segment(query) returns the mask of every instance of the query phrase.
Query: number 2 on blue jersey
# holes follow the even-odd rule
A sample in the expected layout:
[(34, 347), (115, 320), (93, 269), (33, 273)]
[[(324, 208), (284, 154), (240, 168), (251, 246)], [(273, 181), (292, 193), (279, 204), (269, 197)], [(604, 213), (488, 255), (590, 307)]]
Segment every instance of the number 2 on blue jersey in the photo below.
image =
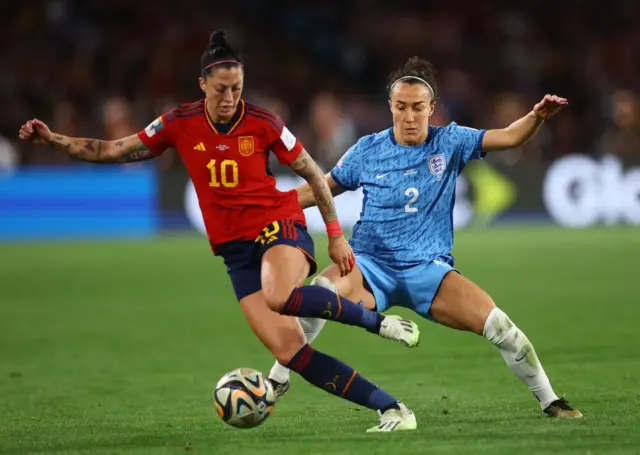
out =
[(407, 188), (405, 192), (405, 196), (410, 197), (409, 201), (405, 204), (405, 212), (410, 213), (414, 213), (418, 211), (418, 207), (412, 207), (411, 205), (415, 203), (418, 199), (419, 193), (418, 189), (414, 187), (409, 187), (411, 188)]

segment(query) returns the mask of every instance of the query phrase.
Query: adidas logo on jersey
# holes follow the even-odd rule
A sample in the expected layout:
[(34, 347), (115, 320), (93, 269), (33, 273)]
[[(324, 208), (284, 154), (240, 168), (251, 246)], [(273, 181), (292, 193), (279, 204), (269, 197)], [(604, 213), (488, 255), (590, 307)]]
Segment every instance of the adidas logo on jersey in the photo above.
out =
[(201, 151), (206, 151), (206, 148), (203, 142), (200, 142), (200, 143), (195, 146), (194, 145), (194, 150)]

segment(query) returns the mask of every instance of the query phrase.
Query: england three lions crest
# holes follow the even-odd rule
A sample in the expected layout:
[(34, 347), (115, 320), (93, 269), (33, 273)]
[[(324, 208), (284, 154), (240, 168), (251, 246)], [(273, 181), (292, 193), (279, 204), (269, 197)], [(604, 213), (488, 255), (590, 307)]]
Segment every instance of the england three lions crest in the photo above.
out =
[(440, 180), (446, 168), (446, 159), (444, 153), (439, 153), (428, 158), (428, 166), (431, 173), (436, 176), (436, 180)]

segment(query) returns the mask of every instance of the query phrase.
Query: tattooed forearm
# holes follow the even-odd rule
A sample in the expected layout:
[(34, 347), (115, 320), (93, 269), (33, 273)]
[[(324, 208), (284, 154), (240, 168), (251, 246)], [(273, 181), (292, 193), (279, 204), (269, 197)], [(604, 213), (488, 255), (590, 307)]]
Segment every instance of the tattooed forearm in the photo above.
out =
[(62, 150), (68, 153), (70, 149), (71, 145), (69, 138), (66, 137), (61, 135), (53, 135), (52, 142), (52, 144), (54, 148)]
[(53, 134), (51, 141), (51, 145), (55, 148), (63, 151), (74, 157), (87, 161), (97, 162), (102, 160), (103, 151), (107, 142), (95, 139), (73, 138), (57, 134)]
[(85, 139), (85, 143), (84, 148), (88, 153), (93, 155), (97, 158), (99, 159), (102, 150), (103, 142), (95, 139)]
[[(138, 140), (138, 144), (133, 144), (130, 149), (127, 153), (119, 157), (115, 162), (122, 163), (126, 163), (142, 161), (152, 159), (154, 156), (150, 150), (143, 144)], [(124, 140), (119, 140), (115, 142), (115, 146), (117, 150), (123, 149), (126, 145)]]
[(148, 160), (153, 158), (152, 152), (148, 149), (142, 145), (142, 148), (131, 152), (118, 159), (117, 163), (126, 163), (142, 161)]
[(84, 161), (105, 164), (127, 163), (147, 160), (153, 158), (152, 153), (141, 142), (135, 135), (116, 141), (106, 141), (88, 138), (72, 138), (57, 134), (53, 134), (51, 142), (52, 146), (67, 153), (72, 156)]
[(306, 180), (310, 186), (318, 208), (325, 222), (326, 223), (337, 220), (337, 216), (332, 194), (325, 177), (322, 171), (305, 150), (303, 150), (299, 157), (291, 164), (291, 168), (300, 176)]
[[(101, 164), (119, 164), (130, 163), (148, 160), (154, 158), (152, 152), (143, 145), (142, 145), (137, 148), (123, 155), (119, 155), (115, 157), (104, 158), (99, 161), (96, 161), (96, 163)], [(116, 143), (116, 147), (118, 147), (118, 143)]]

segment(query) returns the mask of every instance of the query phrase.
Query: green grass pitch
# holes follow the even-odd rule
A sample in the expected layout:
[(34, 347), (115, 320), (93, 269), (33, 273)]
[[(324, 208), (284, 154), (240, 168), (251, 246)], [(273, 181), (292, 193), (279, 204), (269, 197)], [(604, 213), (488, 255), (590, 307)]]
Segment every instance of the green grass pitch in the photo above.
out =
[[(161, 238), (142, 242), (110, 242), (0, 246), (0, 454), (178, 454), (186, 452), (220, 454), (250, 453), (273, 454), (431, 454), (640, 453), (640, 309), (639, 286), (640, 231), (630, 228), (571, 230), (539, 227), (462, 231), (456, 235), (457, 266), (485, 289), (531, 338), (556, 390), (585, 412), (582, 421), (553, 421), (543, 416), (532, 396), (508, 370), (497, 350), (475, 334), (456, 332), (420, 319), (422, 342), (414, 351), (354, 328), (329, 323), (314, 346), (339, 357), (407, 403), (418, 414), (418, 432), (372, 435), (363, 432), (377, 421), (375, 414), (315, 389), (296, 376), (291, 391), (263, 426), (249, 431), (228, 427), (215, 415), (210, 396), (217, 379), (228, 370), (243, 366), (267, 370), (273, 360), (244, 323), (221, 260), (211, 256), (204, 238), (194, 236)], [(317, 241), (319, 262), (327, 264), (324, 241)]]

